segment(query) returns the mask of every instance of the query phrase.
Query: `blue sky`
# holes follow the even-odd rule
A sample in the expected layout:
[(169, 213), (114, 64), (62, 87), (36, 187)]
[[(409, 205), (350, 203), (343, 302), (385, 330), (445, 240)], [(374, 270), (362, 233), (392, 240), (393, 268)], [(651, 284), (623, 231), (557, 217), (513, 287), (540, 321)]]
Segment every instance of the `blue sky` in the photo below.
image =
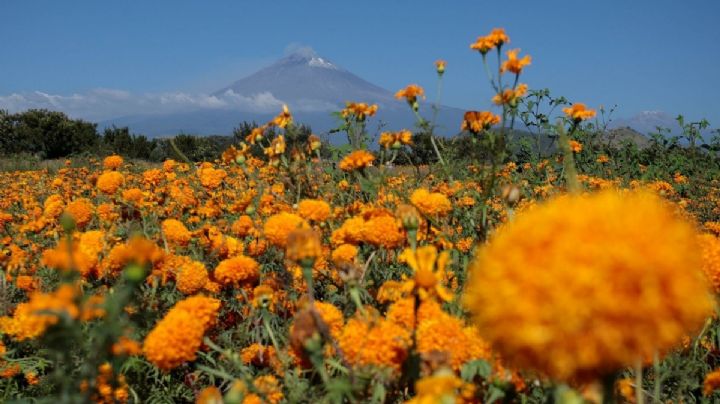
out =
[(230, 1), (134, 0), (110, 2), (91, 0), (4, 0), (0, 14), (0, 37), (3, 41), (0, 65), (0, 97), (34, 91), (69, 96), (100, 88), (142, 93), (180, 91), (209, 93), (278, 59), (292, 46), (310, 46), (324, 57), (374, 83), (393, 91), (415, 81), (430, 90), (435, 88), (434, 59), (448, 60), (443, 99), (447, 105), (470, 109), (488, 108), (491, 94), (483, 73), (479, 56), (468, 48), (470, 43), (494, 27), (505, 27), (513, 46), (534, 57), (522, 80), (534, 88), (550, 88), (554, 93), (594, 106), (619, 104), (617, 116), (628, 116), (644, 110), (662, 110), (674, 115), (680, 112), (693, 119), (705, 117), (717, 125), (720, 120), (720, 104), (716, 90), (720, 88), (720, 23), (720, 1), (523, 1), (503, 2), (473, 1), (274, 1), (270, 2)]

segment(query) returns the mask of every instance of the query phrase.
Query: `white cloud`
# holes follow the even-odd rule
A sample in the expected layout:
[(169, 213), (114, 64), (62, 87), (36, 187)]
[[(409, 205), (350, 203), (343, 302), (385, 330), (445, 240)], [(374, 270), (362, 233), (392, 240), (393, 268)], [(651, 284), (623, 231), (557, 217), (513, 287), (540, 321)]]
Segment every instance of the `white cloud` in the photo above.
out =
[(29, 109), (47, 109), (63, 111), (71, 117), (97, 121), (137, 114), (169, 113), (189, 111), (201, 109), (234, 109), (251, 112), (273, 113), (279, 110), (283, 103), (270, 92), (247, 95), (239, 94), (229, 90), (219, 95), (211, 95), (198, 93), (176, 92), (133, 94), (124, 90), (104, 88), (98, 88), (86, 92), (67, 95), (53, 94), (37, 91), (0, 95), (0, 109), (5, 109), (11, 112), (17, 112)]

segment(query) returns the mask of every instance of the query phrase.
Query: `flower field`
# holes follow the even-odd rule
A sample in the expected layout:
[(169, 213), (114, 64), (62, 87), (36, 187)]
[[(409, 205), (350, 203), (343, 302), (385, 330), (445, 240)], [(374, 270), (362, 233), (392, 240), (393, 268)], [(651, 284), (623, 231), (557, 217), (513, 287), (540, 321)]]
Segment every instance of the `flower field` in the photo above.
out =
[[(498, 29), (472, 43), (469, 50), (478, 54), (478, 78), (494, 88), (493, 111), (468, 111), (458, 125), (468, 137), (458, 153), (449, 140), (435, 135), (432, 117), (421, 117), (419, 105), (427, 101), (424, 88), (411, 84), (395, 94), (417, 118), (417, 128), (371, 136), (369, 125), (379, 106), (350, 101), (338, 115), (348, 144), (326, 155), (320, 137), (299, 138), (291, 110), (287, 108), (212, 161), (193, 164), (182, 153), (158, 166), (117, 156), (66, 162), (61, 168), (0, 172), (0, 269), (0, 394), (3, 402), (191, 402), (208, 403), (359, 402), (461, 403), (716, 402), (720, 399), (720, 329), (716, 316), (716, 294), (720, 289), (720, 163), (712, 147), (695, 147), (695, 142), (655, 137), (645, 147), (604, 139), (604, 110), (554, 97), (520, 82), (523, 71), (537, 61), (512, 48), (506, 31)], [(528, 147), (511, 134), (521, 122), (554, 142), (548, 151)], [(432, 164), (415, 164), (411, 154), (423, 134)], [(698, 140), (697, 125), (683, 123), (683, 138)], [(435, 66), (439, 80), (453, 68), (440, 60)]]

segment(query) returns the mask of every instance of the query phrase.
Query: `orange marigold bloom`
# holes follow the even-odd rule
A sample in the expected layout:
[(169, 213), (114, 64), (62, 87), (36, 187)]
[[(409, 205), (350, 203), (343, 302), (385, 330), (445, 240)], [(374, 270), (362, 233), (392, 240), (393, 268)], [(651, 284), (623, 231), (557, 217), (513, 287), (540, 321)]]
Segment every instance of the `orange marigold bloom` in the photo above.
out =
[(501, 47), (503, 44), (511, 42), (509, 38), (506, 34), (504, 28), (495, 28), (486, 36), (481, 36), (477, 38), (476, 42), (470, 45), (470, 49), (478, 50), (480, 53), (485, 54), (489, 51), (496, 47)]
[(162, 232), (166, 240), (170, 243), (182, 246), (187, 246), (191, 239), (192, 239), (192, 235), (182, 222), (178, 220), (174, 219), (167, 219), (162, 222), (161, 226)]
[(238, 218), (231, 226), (231, 230), (233, 234), (239, 237), (243, 237), (247, 236), (254, 227), (253, 221), (251, 217), (247, 215), (243, 215)]
[(436, 72), (440, 75), (444, 74), (446, 68), (447, 62), (444, 60), (436, 60), (435, 63), (436, 68)]
[(361, 231), (361, 236), (362, 240), (373, 245), (390, 249), (398, 247), (402, 245), (407, 238), (398, 219), (390, 215), (381, 215), (371, 218), (363, 223)]
[(55, 218), (59, 216), (63, 212), (64, 206), (63, 196), (57, 194), (53, 194), (48, 197), (45, 201), (43, 205), (44, 209), (43, 211), (43, 215), (50, 218)]
[(242, 350), (240, 356), (243, 363), (247, 365), (252, 365), (258, 367), (270, 367), (278, 373), (282, 375), (282, 364), (278, 357), (277, 353), (274, 347), (272, 346), (267, 347), (257, 343), (255, 343), (243, 349)]
[(124, 355), (129, 356), (135, 356), (141, 354), (142, 350), (142, 346), (139, 342), (124, 336), (122, 336), (112, 345), (111, 350), (112, 354), (116, 356), (120, 356)]
[(113, 155), (106, 157), (103, 161), (103, 167), (106, 169), (110, 170), (114, 170), (118, 168), (122, 165), (124, 161), (122, 157), (118, 155)]
[(370, 153), (364, 150), (357, 150), (345, 156), (339, 163), (339, 168), (344, 171), (351, 171), (359, 169), (363, 169), (367, 167), (372, 166), (372, 163), (376, 158)]
[(441, 369), (431, 376), (427, 376), (420, 379), (415, 383), (416, 396), (405, 403), (408, 404), (454, 403), (456, 404), (471, 403), (478, 402), (475, 398), (475, 388), (471, 383), (466, 383), (453, 372), (447, 369)]
[(492, 97), (492, 102), (497, 105), (508, 105), (513, 106), (517, 105), (518, 99), (523, 97), (527, 92), (528, 88), (527, 84), (521, 83), (516, 86), (515, 89), (509, 88), (506, 89), (500, 93)]
[(124, 182), (124, 176), (120, 172), (114, 171), (107, 171), (102, 174), (98, 177), (96, 185), (100, 191), (108, 195), (114, 195), (118, 188), (122, 186)]
[(351, 244), (342, 244), (332, 251), (331, 256), (332, 261), (336, 266), (340, 266), (344, 263), (350, 263), (355, 262), (358, 252), (358, 248)]
[(320, 239), (320, 235), (310, 228), (301, 228), (293, 230), (288, 236), (285, 256), (288, 260), (297, 262), (303, 265), (308, 262), (314, 262), (318, 257), (322, 255), (322, 245)]
[(72, 319), (78, 318), (80, 312), (75, 302), (77, 295), (77, 291), (73, 285), (64, 284), (53, 292), (47, 293), (38, 292), (31, 294), (29, 301), (18, 304), (13, 313), (13, 317), (0, 317), (0, 331), (19, 341), (36, 338), (43, 334), (47, 328), (58, 323), (61, 316), (66, 316)]
[(184, 294), (189, 295), (193, 294), (203, 289), (209, 280), (208, 272), (203, 263), (193, 260), (189, 260), (181, 266), (176, 277), (176, 286), (179, 291)]
[(716, 369), (706, 375), (703, 382), (703, 396), (711, 396), (714, 392), (720, 388), (720, 369)]
[(703, 270), (707, 278), (713, 287), (716, 294), (720, 294), (720, 239), (712, 234), (703, 234), (699, 236), (700, 251), (703, 261)]
[(306, 222), (301, 216), (286, 212), (282, 212), (268, 218), (264, 225), (263, 230), (264, 235), (270, 243), (278, 247), (284, 248), (287, 244), (288, 235), (293, 231), (299, 228), (306, 228), (310, 226)]
[(570, 107), (564, 108), (563, 111), (567, 116), (577, 122), (578, 122), (592, 118), (596, 116), (596, 111), (592, 109), (588, 109), (584, 103), (575, 103)]
[(467, 130), (476, 134), (489, 129), (491, 126), (499, 124), (501, 119), (500, 116), (493, 114), (488, 111), (469, 111), (464, 114), (463, 121), (461, 125), (461, 130)]
[(569, 142), (570, 150), (574, 153), (579, 153), (582, 151), (583, 147), (582, 143), (579, 142), (575, 140), (570, 140)]
[(403, 130), (395, 132), (382, 132), (378, 143), (386, 149), (392, 148), (394, 149), (398, 149), (405, 145), (412, 145), (412, 133), (408, 130)]
[(411, 84), (406, 87), (402, 89), (397, 91), (394, 98), (401, 99), (405, 98), (408, 103), (412, 105), (416, 103), (418, 97), (422, 97), (425, 98), (424, 93), (424, 89), (420, 86), (416, 84)]
[(677, 216), (674, 209), (658, 197), (648, 192), (610, 190), (590, 195), (564, 196), (534, 207), (517, 216), (497, 231), (491, 241), (480, 249), (469, 268), (470, 274), (464, 299), (466, 307), (475, 314), (479, 330), (503, 358), (523, 369), (535, 370), (560, 380), (588, 380), (617, 370), (671, 349), (687, 334), (699, 330), (714, 306), (706, 280), (702, 277), (702, 263), (694, 227)]
[(372, 365), (391, 369), (396, 372), (400, 371), (407, 355), (407, 351), (411, 343), (410, 332), (394, 322), (384, 319), (374, 322), (363, 319), (352, 319), (347, 322), (338, 339), (338, 343), (347, 361), (353, 366), (359, 367)]
[(73, 201), (66, 206), (65, 211), (67, 213), (73, 218), (77, 227), (81, 228), (88, 224), (92, 218), (94, 212), (95, 206), (88, 199), (84, 198), (80, 198)]
[(281, 128), (285, 128), (292, 123), (293, 119), (287, 105), (283, 104), (281, 112), (272, 120), (272, 124), (277, 126)]
[(518, 60), (518, 54), (521, 49), (513, 49), (506, 52), (508, 60), (504, 61), (501, 66), (501, 72), (509, 71), (516, 74), (520, 74), (524, 67), (531, 64), (531, 58), (528, 54)]
[(414, 191), (411, 196), (410, 199), (413, 205), (424, 215), (434, 217), (440, 217), (445, 216), (452, 211), (452, 205), (448, 198), (443, 194), (435, 192), (429, 192), (426, 188), (421, 188)]
[(221, 302), (217, 299), (196, 295), (185, 299), (175, 304), (168, 312), (155, 326), (145, 339), (143, 345), (143, 353), (148, 360), (162, 370), (167, 371), (179, 366), (183, 363), (195, 360), (197, 351), (201, 346), (203, 337), (206, 331), (214, 324)]
[(227, 176), (227, 172), (222, 169), (215, 169), (211, 167), (202, 168), (197, 171), (199, 177), (201, 185), (209, 189), (214, 189), (219, 187)]
[(226, 286), (250, 283), (255, 282), (259, 277), (259, 264), (253, 259), (246, 256), (240, 255), (235, 257), (226, 259), (220, 262), (214, 272), (214, 278), (221, 284)]
[(319, 222), (325, 221), (329, 216), (331, 212), (330, 205), (325, 201), (313, 199), (303, 199), (298, 205), (298, 213), (303, 219)]
[(375, 104), (371, 105), (363, 103), (346, 102), (346, 108), (341, 111), (342, 117), (346, 119), (352, 116), (355, 120), (360, 121), (364, 121), (367, 117), (375, 115), (379, 107)]

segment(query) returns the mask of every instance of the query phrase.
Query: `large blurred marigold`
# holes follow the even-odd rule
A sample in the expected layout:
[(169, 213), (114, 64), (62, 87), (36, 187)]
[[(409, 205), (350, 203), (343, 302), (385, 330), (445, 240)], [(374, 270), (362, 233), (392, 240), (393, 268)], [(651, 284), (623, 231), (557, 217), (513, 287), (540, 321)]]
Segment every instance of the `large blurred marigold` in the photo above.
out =
[(219, 300), (199, 295), (197, 295), (178, 302), (155, 327), (147, 336), (143, 345), (143, 351), (147, 359), (159, 368), (166, 371), (174, 368), (186, 362), (195, 360), (197, 351), (201, 346), (203, 337), (206, 331), (214, 322), (221, 304)]
[(612, 190), (592, 195), (562, 197), (528, 211), (498, 231), (490, 243), (480, 250), (470, 266), (470, 277), (464, 303), (474, 314), (482, 334), (502, 356), (522, 369), (536, 370), (560, 380), (585, 380), (607, 374), (672, 348), (687, 334), (698, 330), (712, 309), (713, 301), (701, 273), (701, 260), (693, 227), (675, 215), (672, 208), (657, 197), (645, 192), (623, 192)]

